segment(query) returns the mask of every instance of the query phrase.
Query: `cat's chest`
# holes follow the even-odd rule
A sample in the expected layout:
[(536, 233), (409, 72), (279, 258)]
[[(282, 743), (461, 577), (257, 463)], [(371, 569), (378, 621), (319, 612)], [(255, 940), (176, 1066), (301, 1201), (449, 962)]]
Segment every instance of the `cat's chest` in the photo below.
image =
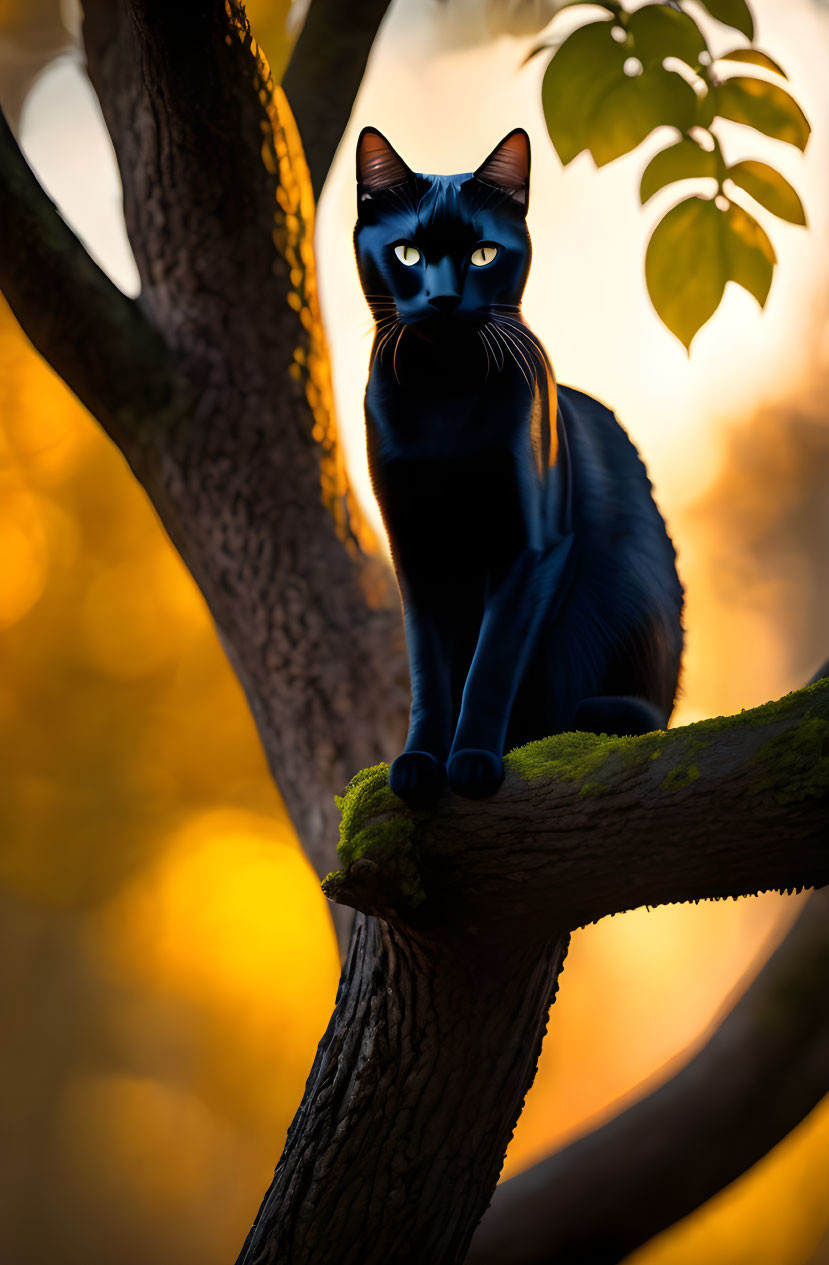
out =
[(366, 414), (370, 457), (374, 465), (406, 461), (442, 464), (501, 456), (519, 458), (529, 434), (531, 401), (514, 398), (496, 388), (490, 391), (432, 393), (416, 383), (406, 388), (378, 375), (370, 380), (366, 396)]

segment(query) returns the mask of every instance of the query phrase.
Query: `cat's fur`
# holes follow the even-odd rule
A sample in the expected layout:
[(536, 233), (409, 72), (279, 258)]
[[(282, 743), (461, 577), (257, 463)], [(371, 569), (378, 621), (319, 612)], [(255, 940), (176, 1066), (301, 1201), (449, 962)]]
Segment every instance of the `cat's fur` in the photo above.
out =
[(531, 258), (525, 218), (529, 189), (529, 140), (521, 129), (510, 133), (473, 175), (415, 175), (378, 131), (368, 128), (360, 136), (357, 154), (359, 217), (354, 237), (360, 278), (377, 325), (365, 402), (370, 472), (389, 536), (403, 602), (412, 687), (411, 721), (406, 748), (393, 764), (389, 781), (396, 793), (413, 804), (428, 804), (448, 783), (460, 794), (477, 797), (492, 793), (503, 780), (503, 749), (572, 728), (629, 735), (665, 726), (672, 709), (680, 662), (682, 594), (671, 545), (638, 454), (611, 412), (591, 397), (555, 383), (545, 350), (523, 321), (520, 304)]

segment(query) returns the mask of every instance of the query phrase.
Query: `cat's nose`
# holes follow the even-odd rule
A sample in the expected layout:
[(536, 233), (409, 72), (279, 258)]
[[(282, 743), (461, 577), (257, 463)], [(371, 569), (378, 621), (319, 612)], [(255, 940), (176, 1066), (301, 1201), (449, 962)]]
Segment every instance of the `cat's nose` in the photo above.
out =
[(442, 314), (451, 314), (458, 306), (460, 302), (460, 296), (456, 294), (447, 294), (443, 295), (437, 295), (429, 298), (429, 304)]

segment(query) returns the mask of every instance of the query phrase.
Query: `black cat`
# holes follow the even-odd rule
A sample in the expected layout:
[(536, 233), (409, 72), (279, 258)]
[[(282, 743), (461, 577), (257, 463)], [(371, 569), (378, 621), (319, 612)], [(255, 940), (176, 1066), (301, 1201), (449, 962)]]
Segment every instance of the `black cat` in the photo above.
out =
[(365, 402), (370, 472), (389, 536), (403, 603), (413, 696), (407, 746), (391, 767), (390, 783), (395, 793), (416, 806), (430, 803), (448, 783), (458, 794), (480, 798), (498, 789), (504, 748), (571, 729), (632, 735), (665, 726), (674, 704), (682, 642), (682, 589), (675, 571), (674, 553), (637, 452), (609, 410), (587, 395), (556, 385), (546, 353), (522, 318), (520, 303), (532, 256), (526, 224), (530, 160), (529, 139), (523, 130), (512, 131), (474, 173), (450, 176), (415, 175), (377, 130), (367, 127), (359, 138), (357, 154), (359, 216), (354, 240), (361, 282), (377, 326)]

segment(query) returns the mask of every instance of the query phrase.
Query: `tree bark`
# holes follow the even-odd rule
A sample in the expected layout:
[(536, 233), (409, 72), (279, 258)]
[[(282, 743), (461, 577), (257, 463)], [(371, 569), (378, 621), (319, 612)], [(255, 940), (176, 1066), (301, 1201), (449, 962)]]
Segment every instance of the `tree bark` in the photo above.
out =
[[(829, 682), (823, 682), (752, 713), (631, 740), (565, 734), (513, 753), (506, 782), (498, 794), (484, 804), (450, 797), (435, 811), (410, 811), (389, 791), (385, 765), (355, 777), (343, 803), (342, 870), (325, 882), (330, 895), (361, 910), (364, 916), (343, 976), (338, 1002), (274, 1178), (238, 1265), (340, 1261), (461, 1262), (494, 1188), (503, 1155), (534, 1072), (564, 938), (576, 925), (637, 904), (716, 895), (829, 880), (825, 823), (829, 794)], [(608, 1247), (587, 1217), (574, 1237), (586, 1261)], [(648, 1147), (648, 1136), (635, 1123), (629, 1137)], [(765, 1127), (773, 1139), (780, 1122), (772, 1111)], [(741, 1156), (753, 1153), (750, 1134)], [(336, 1168), (336, 1190), (327, 1178)], [(439, 1156), (440, 1182), (432, 1170)]]
[(799, 888), (829, 883), (829, 843), (826, 826), (829, 803), (829, 681), (825, 680), (739, 716), (709, 720), (685, 728), (626, 739), (567, 733), (519, 749), (506, 758), (506, 779), (498, 794), (486, 801), (464, 800), (447, 793), (433, 812), (412, 811), (388, 791), (386, 769), (381, 766), (357, 778), (345, 800), (341, 857), (345, 867), (325, 883), (329, 896), (375, 914), (391, 904), (423, 919), (434, 905), (472, 910), (489, 927), (520, 917), (527, 937), (546, 937), (550, 927), (573, 929), (610, 914), (641, 906)]
[[(312, 186), (287, 98), (275, 89), (238, 5), (217, 0), (86, 0), (84, 34), (88, 65), (121, 166), (126, 221), (143, 289), (137, 301), (126, 300), (96, 269), (28, 172), (8, 131), (0, 134), (0, 279), (26, 332), (118, 442), (203, 592), (249, 699), (271, 767), (297, 829), (320, 874), (332, 868), (337, 812), (331, 796), (356, 769), (396, 754), (402, 743), (407, 693), (398, 603), (385, 567), (377, 562), (342, 470), (314, 272)], [(390, 801), (384, 769), (361, 778), (345, 802), (343, 870), (328, 886), (336, 900), (364, 911), (333, 1017), (272, 1190), (243, 1255), (247, 1265), (262, 1259), (459, 1261), (494, 1186), (503, 1152), (532, 1076), (567, 930), (616, 908), (826, 881), (826, 691), (819, 686), (758, 715), (626, 742), (560, 738), (514, 755), (503, 791), (485, 806), (448, 799), (432, 814), (414, 814)], [(304, 59), (320, 75), (313, 22), (294, 54), (289, 75), (318, 180), (337, 129), (300, 101)], [(365, 3), (350, 56), (364, 59), (385, 6)], [(357, 78), (343, 73), (333, 100), (343, 109)]]
[[(299, 836), (321, 876), (336, 864), (337, 812), (333, 798), (356, 769), (397, 753), (405, 735), (407, 680), (398, 597), (386, 565), (375, 555), (345, 478), (336, 432), (326, 347), (317, 298), (313, 254), (314, 207), (309, 178), (287, 100), (273, 85), (239, 8), (216, 1), (168, 6), (144, 0), (87, 0), (83, 29), (88, 66), (119, 161), (127, 226), (142, 284), (138, 301), (126, 300), (92, 263), (37, 184), (8, 132), (0, 138), (0, 171), (3, 187), (0, 280), (27, 334), (120, 445), (206, 598), (229, 657), (245, 689), (274, 775)], [(373, 32), (367, 16), (359, 30), (366, 56)], [(302, 74), (301, 49), (294, 57), (294, 74)]]
[(505, 1149), (533, 1079), (547, 1016), (568, 938), (554, 933), (543, 946), (528, 949), (518, 933), (495, 939), (456, 926), (454, 918), (423, 936), (386, 920), (360, 917), (342, 979), (336, 1009), (319, 1051), (275, 1177), (237, 1265), (289, 1262), (295, 1265), (418, 1265), (461, 1261), (502, 1166)]

